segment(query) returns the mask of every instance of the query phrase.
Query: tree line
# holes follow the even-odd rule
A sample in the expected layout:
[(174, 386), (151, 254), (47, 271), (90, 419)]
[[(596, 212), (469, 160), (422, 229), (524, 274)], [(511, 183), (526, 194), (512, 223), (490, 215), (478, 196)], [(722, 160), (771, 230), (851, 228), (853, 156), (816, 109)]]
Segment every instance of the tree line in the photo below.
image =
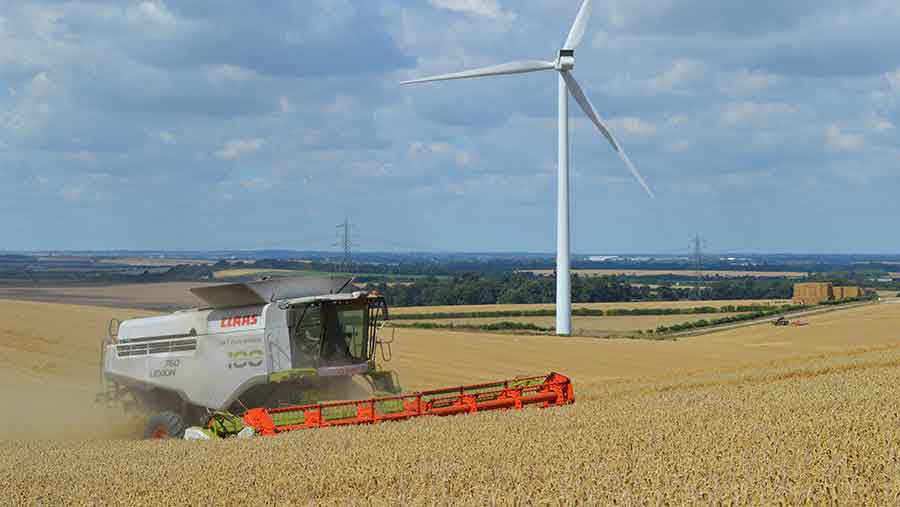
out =
[[(476, 272), (441, 278), (429, 277), (406, 283), (376, 282), (369, 286), (384, 294), (389, 304), (395, 306), (416, 306), (549, 303), (555, 302), (555, 279), (522, 273), (486, 274)], [(697, 300), (730, 299), (789, 299), (792, 295), (792, 282), (787, 280), (729, 279), (709, 283), (699, 291), (689, 287), (634, 285), (621, 276), (584, 277), (573, 274), (571, 286), (573, 303), (604, 302)]]

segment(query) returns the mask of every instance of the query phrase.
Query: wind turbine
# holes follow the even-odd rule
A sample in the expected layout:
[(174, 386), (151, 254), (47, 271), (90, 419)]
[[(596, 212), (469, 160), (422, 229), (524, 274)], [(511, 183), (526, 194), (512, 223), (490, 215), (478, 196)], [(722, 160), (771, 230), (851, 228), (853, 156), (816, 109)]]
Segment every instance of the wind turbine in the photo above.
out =
[(553, 70), (558, 71), (558, 181), (557, 214), (556, 323), (557, 335), (569, 335), (571, 331), (570, 245), (569, 165), (568, 106), (569, 92), (606, 139), (650, 197), (654, 194), (604, 123), (572, 74), (575, 62), (574, 53), (582, 39), (591, 13), (592, 0), (584, 0), (566, 40), (555, 61), (523, 60), (482, 68), (400, 82), (404, 85), (437, 81), (526, 73), (538, 71)]

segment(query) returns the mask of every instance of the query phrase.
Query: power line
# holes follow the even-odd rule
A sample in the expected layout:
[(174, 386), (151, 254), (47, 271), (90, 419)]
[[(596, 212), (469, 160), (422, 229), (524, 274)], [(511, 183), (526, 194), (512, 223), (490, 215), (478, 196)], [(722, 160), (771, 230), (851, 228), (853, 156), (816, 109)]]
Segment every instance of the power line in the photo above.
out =
[(705, 242), (698, 234), (691, 242), (693, 250), (693, 258), (695, 270), (695, 297), (700, 299), (701, 293), (701, 282), (703, 274), (702, 269), (702, 252)]

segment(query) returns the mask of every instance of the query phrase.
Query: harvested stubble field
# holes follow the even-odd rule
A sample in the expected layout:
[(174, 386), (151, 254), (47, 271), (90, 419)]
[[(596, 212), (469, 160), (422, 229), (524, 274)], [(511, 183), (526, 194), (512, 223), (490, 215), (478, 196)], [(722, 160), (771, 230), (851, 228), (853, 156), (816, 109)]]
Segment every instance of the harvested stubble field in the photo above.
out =
[[(623, 302), (611, 303), (573, 303), (573, 309), (583, 308), (604, 310), (619, 309), (661, 308), (679, 308), (684, 309), (705, 306), (720, 308), (726, 306), (745, 306), (754, 305), (769, 306), (790, 304), (792, 300), (781, 300), (767, 299), (751, 300), (746, 300), (658, 301)], [(414, 307), (392, 307), (390, 311), (392, 315), (404, 314), (471, 312), (481, 312), (527, 310), (551, 310), (555, 309), (555, 304), (496, 304), (494, 305), (457, 305)]]
[[(602, 316), (594, 317), (576, 316), (572, 317), (572, 331), (573, 335), (586, 334), (597, 335), (623, 333), (627, 334), (656, 328), (660, 326), (665, 326), (704, 319), (726, 318), (740, 314), (726, 312), (725, 313), (652, 316)], [(555, 324), (555, 317), (549, 316), (526, 316), (518, 317), (459, 318), (426, 320), (403, 320), (401, 324), (432, 323), (444, 325), (451, 324), (455, 326), (475, 326), (503, 322), (528, 323), (547, 328), (552, 328)]]
[(273, 276), (291, 274), (297, 276), (303, 276), (305, 272), (285, 269), (269, 269), (238, 268), (234, 269), (228, 269), (216, 271), (213, 274), (214, 278), (219, 279), (252, 276)]
[[(308, 432), (248, 441), (186, 442), (88, 441), (72, 437), (57, 441), (21, 440), (0, 443), (0, 497), (13, 505), (478, 505), (737, 504), (894, 504), (900, 499), (900, 305), (875, 305), (812, 317), (804, 328), (777, 328), (764, 325), (671, 342), (551, 338), (401, 329), (391, 365), (409, 388), (504, 377), (556, 369), (574, 378), (577, 405), (549, 410), (487, 414)], [(10, 315), (54, 310), (59, 323), (71, 322), (77, 314), (86, 328), (101, 326), (102, 310), (86, 315), (77, 307), (1, 302), (4, 332), (2, 356), (5, 363), (18, 359), (53, 354), (47, 351), (5, 347), (9, 335), (17, 336), (19, 323), (8, 321)], [(95, 333), (62, 333), (64, 324), (32, 323), (32, 336), (56, 336), (79, 351)], [(93, 364), (60, 373), (74, 385), (89, 382), (95, 371)], [(52, 381), (38, 370), (28, 382), (38, 384)], [(9, 414), (28, 419), (29, 413), (22, 405)], [(3, 377), (5, 383), (15, 383), (17, 376)], [(60, 326), (58, 336), (45, 326)]]
[(205, 304), (193, 295), (188, 289), (210, 285), (210, 283), (188, 282), (166, 282), (164, 283), (147, 283), (84, 287), (8, 287), (0, 288), (0, 299), (26, 300), (121, 308), (174, 309), (200, 306)]
[[(102, 258), (98, 260), (98, 264), (108, 264), (147, 267), (145, 266), (164, 267), (171, 267), (184, 264), (211, 265), (215, 263), (215, 260), (201, 259), (156, 258), (143, 257), (116, 257), (112, 258)], [(56, 259), (52, 257), (45, 257), (40, 260), (45, 261)], [(255, 262), (253, 261), (243, 261), (246, 262)]]

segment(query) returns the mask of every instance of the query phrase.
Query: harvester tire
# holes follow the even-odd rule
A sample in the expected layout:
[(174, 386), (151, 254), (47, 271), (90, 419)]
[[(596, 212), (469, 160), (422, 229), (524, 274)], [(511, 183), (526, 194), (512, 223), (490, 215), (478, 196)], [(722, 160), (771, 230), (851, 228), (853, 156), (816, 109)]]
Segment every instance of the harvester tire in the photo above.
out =
[(184, 420), (180, 415), (173, 412), (162, 412), (151, 416), (145, 428), (144, 435), (144, 439), (156, 439), (183, 438), (186, 427)]

